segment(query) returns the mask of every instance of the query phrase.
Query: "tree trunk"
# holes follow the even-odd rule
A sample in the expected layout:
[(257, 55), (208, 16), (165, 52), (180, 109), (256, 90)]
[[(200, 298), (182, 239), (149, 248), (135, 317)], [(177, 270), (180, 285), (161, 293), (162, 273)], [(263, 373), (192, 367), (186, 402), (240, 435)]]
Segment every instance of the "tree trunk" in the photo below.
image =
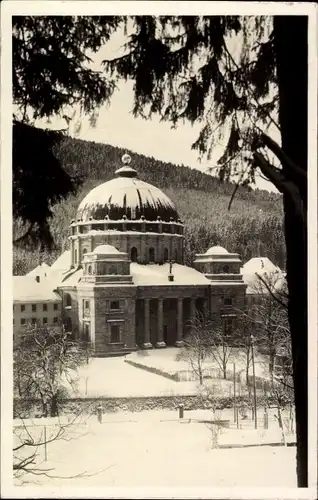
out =
[(227, 363), (223, 361), (223, 377), (226, 381), (227, 377)]
[(56, 394), (55, 393), (52, 397), (50, 404), (50, 415), (51, 417), (55, 417), (58, 416), (58, 399)]
[[(296, 191), (294, 197), (284, 194), (284, 213), (286, 252), (286, 266), (289, 295), (288, 312), (292, 345), (293, 370), (296, 422), (297, 450), (297, 475), (299, 487), (308, 487), (308, 450), (307, 446), (308, 428), (308, 383), (307, 376), (308, 363), (307, 296), (307, 205), (306, 192), (301, 189)], [(289, 158), (305, 171), (307, 170), (307, 131), (308, 127), (307, 112), (308, 79), (307, 74), (308, 55), (307, 51), (308, 33), (308, 21), (306, 16), (274, 16), (274, 39), (280, 100), (279, 119), (282, 137), (282, 149)], [(286, 177), (297, 187), (297, 181), (293, 182), (292, 175), (287, 166), (283, 164), (283, 170)]]

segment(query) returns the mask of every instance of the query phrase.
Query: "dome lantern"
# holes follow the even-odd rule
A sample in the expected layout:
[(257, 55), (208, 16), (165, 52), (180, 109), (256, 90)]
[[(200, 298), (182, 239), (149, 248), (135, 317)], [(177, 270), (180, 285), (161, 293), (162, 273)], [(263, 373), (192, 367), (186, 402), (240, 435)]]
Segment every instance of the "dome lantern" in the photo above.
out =
[(124, 154), (121, 159), (123, 166), (115, 171), (115, 174), (121, 177), (137, 177), (137, 171), (131, 167), (130, 168), (131, 158), (129, 154)]

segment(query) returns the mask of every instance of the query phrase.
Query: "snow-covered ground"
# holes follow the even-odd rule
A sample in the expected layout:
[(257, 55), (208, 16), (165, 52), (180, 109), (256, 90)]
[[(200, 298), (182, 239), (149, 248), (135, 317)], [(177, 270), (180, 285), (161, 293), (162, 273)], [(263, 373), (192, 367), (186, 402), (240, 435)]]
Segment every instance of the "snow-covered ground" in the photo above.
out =
[[(212, 435), (208, 425), (197, 420), (211, 418), (211, 412), (203, 411), (187, 412), (183, 421), (177, 418), (176, 412), (168, 411), (154, 411), (135, 414), (127, 414), (105, 415), (102, 425), (98, 423), (96, 417), (77, 427), (70, 441), (59, 441), (49, 444), (47, 449), (48, 461), (42, 463), (42, 468), (53, 468), (52, 474), (58, 479), (50, 479), (44, 476), (37, 476), (40, 485), (53, 487), (57, 490), (67, 487), (93, 486), (116, 487), (243, 487), (296, 487), (295, 447), (267, 446), (225, 449), (212, 449)], [(268, 431), (262, 429), (254, 430), (251, 425), (237, 431), (234, 427), (223, 430), (219, 437), (219, 444), (264, 444), (275, 441), (280, 443), (281, 433), (276, 423), (272, 422)], [(29, 428), (29, 432), (40, 432), (41, 426), (37, 428)], [(222, 418), (230, 416), (230, 412), (222, 412)], [(84, 477), (70, 477), (85, 473)], [(41, 449), (42, 461), (45, 450)], [(48, 428), (48, 435), (52, 431)]]
[[(185, 361), (176, 361), (176, 356), (179, 350), (175, 348), (168, 348), (162, 350), (156, 349), (146, 352), (142, 351), (123, 356), (108, 358), (92, 358), (87, 366), (81, 367), (79, 371), (78, 395), (92, 397), (104, 396), (121, 397), (136, 396), (185, 395), (198, 394), (198, 381), (174, 381), (130, 365), (125, 359), (137, 362), (146, 366), (154, 367), (169, 373), (190, 369)], [(232, 382), (219, 379), (210, 379), (207, 383), (222, 387), (223, 396), (231, 396), (233, 392)], [(264, 376), (264, 364), (260, 360), (256, 365), (256, 374)], [(235, 361), (237, 372), (244, 369), (244, 363), (238, 356)], [(206, 365), (217, 368), (211, 359)], [(233, 359), (229, 364), (228, 370), (232, 370)]]

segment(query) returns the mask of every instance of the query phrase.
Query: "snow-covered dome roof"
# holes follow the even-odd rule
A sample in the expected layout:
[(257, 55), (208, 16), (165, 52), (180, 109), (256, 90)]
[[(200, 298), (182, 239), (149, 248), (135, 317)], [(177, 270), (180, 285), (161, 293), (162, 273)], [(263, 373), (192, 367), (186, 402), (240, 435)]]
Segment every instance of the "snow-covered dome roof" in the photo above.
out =
[(279, 267), (272, 263), (272, 261), (267, 257), (254, 257), (249, 260), (249, 261), (245, 263), (242, 269), (243, 274), (245, 273), (249, 274), (250, 273), (256, 273), (261, 274), (268, 273), (266, 274), (280, 273), (282, 272)]
[(224, 248), (220, 246), (211, 246), (206, 252), (207, 255), (213, 255), (228, 254), (228, 251)]
[(95, 254), (116, 254), (120, 253), (114, 246), (105, 244), (106, 245), (100, 245), (95, 248), (93, 252)]
[(160, 217), (162, 221), (178, 220), (179, 216), (172, 201), (158, 188), (137, 178), (137, 172), (129, 166), (130, 160), (129, 155), (124, 155), (122, 159), (124, 166), (120, 168), (116, 171), (117, 177), (96, 187), (90, 191), (80, 204), (77, 213), (77, 220), (87, 221), (90, 220), (101, 220), (109, 218), (111, 220), (120, 220), (125, 216), (129, 220), (139, 219), (143, 215), (147, 221), (155, 221)]

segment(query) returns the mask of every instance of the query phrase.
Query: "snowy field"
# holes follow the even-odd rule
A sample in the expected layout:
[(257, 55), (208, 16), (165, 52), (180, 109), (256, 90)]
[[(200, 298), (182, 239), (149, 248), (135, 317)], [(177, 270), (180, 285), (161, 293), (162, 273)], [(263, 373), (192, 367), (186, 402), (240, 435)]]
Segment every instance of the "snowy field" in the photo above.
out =
[[(197, 420), (211, 418), (211, 412), (203, 411), (188, 412), (183, 420), (178, 419), (175, 411), (154, 411), (135, 414), (120, 414), (104, 416), (103, 423), (99, 424), (94, 416), (68, 433), (72, 439), (68, 441), (59, 441), (49, 444), (47, 450), (48, 461), (44, 462), (44, 449), (40, 449), (42, 468), (51, 469), (56, 479), (50, 479), (44, 476), (30, 477), (31, 481), (37, 480), (37, 484), (48, 487), (54, 487), (58, 492), (60, 488), (71, 487), (160, 487), (296, 487), (295, 458), (295, 447), (273, 446), (264, 446), (270, 442), (280, 442), (281, 434), (277, 425), (272, 424), (267, 432), (263, 429), (254, 430), (251, 424), (242, 429), (224, 429), (219, 436), (219, 444), (263, 444), (263, 446), (228, 449), (213, 449), (211, 427)], [(43, 426), (28, 428), (30, 433), (43, 432)], [(53, 428), (48, 426), (48, 437)], [(84, 477), (73, 477), (84, 473)], [(228, 416), (223, 412), (222, 418)]]
[[(125, 362), (125, 359), (130, 360), (166, 371), (168, 373), (173, 373), (190, 368), (184, 361), (176, 361), (175, 358), (179, 350), (174, 348), (148, 350), (146, 355), (143, 351), (134, 353), (124, 356), (109, 358), (92, 358), (87, 366), (83, 366), (79, 371), (79, 380), (77, 390), (78, 395), (91, 397), (106, 396), (118, 397), (139, 396), (189, 395), (198, 393), (198, 381), (174, 381), (132, 366)], [(208, 383), (219, 385), (222, 389), (224, 396), (231, 396), (233, 392), (232, 382), (220, 379), (212, 379)], [(263, 362), (259, 360), (256, 363), (256, 374), (260, 376), (266, 376)], [(238, 357), (235, 361), (237, 372), (244, 369), (244, 361)], [(211, 359), (206, 365), (216, 367)], [(233, 359), (227, 367), (232, 370)]]

